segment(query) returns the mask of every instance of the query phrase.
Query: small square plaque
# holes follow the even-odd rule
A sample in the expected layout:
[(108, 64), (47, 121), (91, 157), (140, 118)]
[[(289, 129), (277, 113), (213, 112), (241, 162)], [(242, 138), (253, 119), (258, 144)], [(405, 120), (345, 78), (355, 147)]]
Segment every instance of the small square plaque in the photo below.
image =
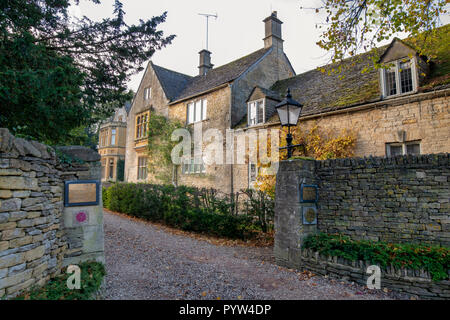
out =
[(317, 185), (311, 185), (301, 184), (300, 189), (300, 202), (303, 203), (316, 203), (318, 200), (318, 189)]
[(81, 206), (98, 205), (99, 201), (99, 190), (100, 182), (96, 180), (79, 180), (75, 181), (65, 181), (65, 187), (64, 204), (66, 207), (75, 206)]
[(303, 224), (308, 225), (316, 225), (317, 223), (317, 209), (315, 206), (312, 206), (308, 207), (303, 207), (302, 218), (303, 216)]

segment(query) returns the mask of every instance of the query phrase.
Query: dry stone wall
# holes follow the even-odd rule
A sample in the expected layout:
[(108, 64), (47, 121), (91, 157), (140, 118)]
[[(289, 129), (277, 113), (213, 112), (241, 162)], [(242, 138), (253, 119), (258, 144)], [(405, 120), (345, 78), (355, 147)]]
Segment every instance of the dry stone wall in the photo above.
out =
[(450, 154), (437, 154), (435, 155), (401, 156), (390, 158), (383, 158), (377, 157), (371, 158), (339, 159), (316, 162), (315, 173), (319, 182), (320, 198), (318, 205), (320, 219), (318, 223), (318, 230), (328, 233), (340, 233), (348, 235), (355, 239), (378, 240), (397, 243), (410, 242), (435, 244), (450, 247)]
[[(319, 161), (298, 159), (281, 162), (277, 176), (275, 218), (275, 236), (274, 253), (278, 264), (293, 268), (306, 268), (322, 274), (331, 274), (365, 284), (367, 278), (365, 262), (353, 262), (338, 258), (321, 257), (318, 253), (311, 252), (302, 247), (305, 236), (319, 232), (344, 234), (354, 239), (362, 239), (395, 243), (425, 243), (450, 247), (450, 154), (431, 154), (426, 155), (385, 158), (378, 157), (342, 159)], [(429, 274), (419, 270), (399, 270), (387, 268), (382, 271), (382, 286), (429, 298), (450, 298), (450, 281), (432, 282)], [(301, 184), (318, 186), (318, 199), (317, 204), (300, 202)], [(305, 223), (304, 208), (317, 208), (316, 224)]]
[[(432, 299), (450, 299), (450, 280), (445, 280), (437, 282), (433, 281), (430, 273), (424, 270), (414, 270), (403, 268), (397, 268), (389, 266), (381, 269), (381, 283), (382, 287), (388, 287), (395, 290), (409, 294), (417, 295), (423, 298)], [(302, 249), (296, 257), (303, 267), (317, 274), (323, 275), (327, 275), (331, 277), (350, 280), (365, 286), (369, 275), (366, 271), (373, 264), (367, 261), (352, 261), (339, 257), (328, 257), (320, 254), (309, 249)]]
[[(0, 296), (13, 296), (33, 286), (43, 286), (50, 278), (59, 274), (63, 265), (70, 253), (67, 249), (73, 247), (73, 241), (66, 235), (71, 233), (66, 230), (63, 214), (64, 210), (63, 193), (64, 180), (68, 177), (67, 173), (73, 172), (74, 167), (60, 163), (54, 149), (34, 141), (29, 141), (12, 136), (7, 129), (0, 128)], [(96, 240), (103, 245), (102, 233)], [(94, 157), (97, 163), (99, 158), (97, 153), (98, 159)], [(88, 167), (92, 164), (84, 164)]]

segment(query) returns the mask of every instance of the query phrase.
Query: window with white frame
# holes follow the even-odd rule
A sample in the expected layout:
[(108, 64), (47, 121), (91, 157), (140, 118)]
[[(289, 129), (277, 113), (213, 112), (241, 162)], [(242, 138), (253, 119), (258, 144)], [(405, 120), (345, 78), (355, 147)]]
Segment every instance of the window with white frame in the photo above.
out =
[(200, 155), (199, 157), (187, 157), (183, 159), (182, 172), (184, 174), (196, 174), (205, 173), (206, 171), (203, 159)]
[(151, 97), (151, 87), (148, 87), (144, 89), (144, 99), (145, 101), (150, 99)]
[(386, 143), (386, 156), (391, 157), (392, 157), (400, 155), (416, 155), (420, 154), (420, 141), (408, 141), (410, 142), (394, 143)]
[(265, 116), (264, 99), (260, 99), (262, 100), (252, 101), (248, 103), (248, 125), (251, 126), (258, 124), (264, 123)]
[(207, 100), (206, 99), (202, 99), (187, 104), (187, 123), (189, 124), (201, 121), (206, 120), (207, 112)]
[(412, 70), (411, 65), (412, 65), (411, 61), (407, 61), (405, 62), (399, 62), (400, 81), (400, 85), (401, 93), (405, 93), (410, 92), (414, 90), (413, 79)]
[(388, 68), (381, 70), (382, 87), (383, 91), (383, 96), (387, 97), (405, 94), (415, 91), (417, 86), (415, 76), (415, 67), (414, 60), (396, 60), (398, 61), (391, 62), (392, 66)]

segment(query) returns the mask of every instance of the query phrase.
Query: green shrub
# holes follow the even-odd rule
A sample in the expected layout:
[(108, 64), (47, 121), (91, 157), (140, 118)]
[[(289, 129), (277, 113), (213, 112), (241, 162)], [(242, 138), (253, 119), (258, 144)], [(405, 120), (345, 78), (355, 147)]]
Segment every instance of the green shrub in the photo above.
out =
[(273, 223), (275, 203), (267, 194), (259, 190), (248, 189), (244, 191), (248, 198), (248, 204), (246, 207), (247, 214), (256, 218), (256, 223), (259, 228), (264, 232), (266, 232), (273, 228)]
[(349, 237), (341, 235), (330, 235), (321, 233), (316, 235), (311, 235), (306, 238), (304, 242), (304, 247), (317, 251), (326, 256), (338, 256), (352, 261), (359, 260), (368, 261), (381, 267), (385, 267), (391, 265), (398, 268), (404, 268), (417, 270), (424, 269), (430, 273), (434, 281), (443, 280), (449, 278), (448, 271), (450, 268), (450, 249), (445, 247), (433, 246), (418, 244), (395, 244), (383, 242), (367, 241), (362, 240), (360, 241), (351, 240)]
[(102, 186), (102, 199), (104, 207), (107, 207), (108, 205), (107, 190), (106, 188)]
[(210, 189), (199, 189), (194, 187), (166, 185), (138, 184), (129, 183), (116, 183), (106, 190), (104, 206), (110, 210), (123, 213), (151, 221), (164, 223), (169, 226), (184, 230), (237, 239), (246, 239), (254, 237), (260, 228), (257, 219), (250, 215), (245, 214), (239, 215), (232, 214), (233, 200), (219, 197), (217, 192)]
[(81, 271), (81, 289), (69, 289), (67, 286), (67, 280), (70, 275), (66, 273), (66, 268), (64, 268), (62, 274), (52, 279), (41, 288), (33, 289), (27, 293), (14, 298), (14, 300), (91, 300), (99, 289), (106, 272), (103, 264), (96, 262), (86, 262), (79, 264)]

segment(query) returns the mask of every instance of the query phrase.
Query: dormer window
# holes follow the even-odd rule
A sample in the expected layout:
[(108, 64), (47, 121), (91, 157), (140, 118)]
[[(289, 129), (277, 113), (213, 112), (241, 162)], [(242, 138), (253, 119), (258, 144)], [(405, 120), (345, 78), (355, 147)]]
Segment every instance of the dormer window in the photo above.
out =
[(390, 67), (385, 69), (381, 69), (381, 79), (383, 94), (384, 97), (396, 96), (409, 93), (416, 91), (417, 85), (415, 74), (415, 66), (414, 59), (408, 60), (402, 59), (395, 61), (389, 63), (393, 65)]
[(248, 103), (248, 126), (251, 126), (264, 123), (265, 116), (264, 99), (259, 99), (261, 100), (252, 101)]

